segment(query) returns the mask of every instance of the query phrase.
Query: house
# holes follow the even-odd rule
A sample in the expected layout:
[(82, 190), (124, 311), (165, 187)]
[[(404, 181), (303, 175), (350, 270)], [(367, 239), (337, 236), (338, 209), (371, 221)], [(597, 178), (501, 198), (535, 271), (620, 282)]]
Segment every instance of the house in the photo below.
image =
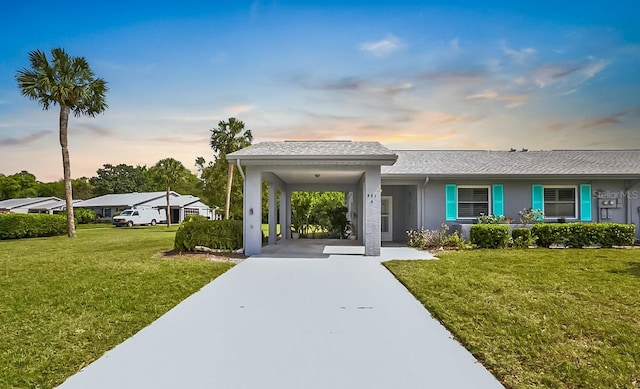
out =
[(50, 214), (62, 212), (66, 206), (65, 200), (55, 197), (37, 197), (35, 198), (19, 198), (3, 200), (0, 201), (0, 213), (46, 213)]
[[(419, 228), (436, 229), (443, 223), (457, 227), (471, 223), (481, 214), (502, 215), (518, 221), (518, 212), (524, 209), (537, 209), (543, 212), (547, 221), (619, 222), (638, 225), (640, 217), (640, 150), (555, 150), (551, 151), (421, 150), (391, 150), (376, 142), (326, 141), (286, 141), (259, 143), (227, 155), (229, 162), (246, 168), (244, 179), (244, 247), (247, 255), (259, 254), (261, 250), (261, 182), (269, 183), (269, 244), (277, 244), (275, 235), (278, 207), (285, 232), (290, 224), (291, 191), (341, 191), (346, 192), (350, 219), (358, 239), (365, 248), (365, 255), (379, 255), (381, 241), (403, 241), (407, 239), (406, 230)], [(280, 205), (276, 203), (280, 191)]]
[[(110, 219), (117, 213), (129, 208), (143, 206), (162, 209), (166, 208), (166, 192), (138, 192), (123, 194), (109, 194), (82, 201), (74, 204), (74, 208), (84, 208), (93, 210), (98, 217)], [(177, 223), (183, 221), (186, 215), (201, 215), (211, 219), (215, 219), (215, 210), (200, 201), (198, 197), (187, 195), (182, 195), (170, 190), (170, 215), (172, 223)]]

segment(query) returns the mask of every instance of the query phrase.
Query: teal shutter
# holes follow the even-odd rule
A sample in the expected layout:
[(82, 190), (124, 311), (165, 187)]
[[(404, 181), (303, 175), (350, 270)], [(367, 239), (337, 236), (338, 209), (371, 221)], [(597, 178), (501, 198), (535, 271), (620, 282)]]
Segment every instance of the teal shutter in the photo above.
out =
[(504, 216), (504, 189), (502, 184), (494, 184), (492, 187), (492, 214), (495, 216)]
[(591, 184), (580, 184), (580, 221), (592, 221), (592, 207), (591, 188)]
[(446, 184), (445, 187), (446, 215), (445, 219), (448, 221), (455, 221), (457, 218), (457, 186), (454, 184)]
[(538, 210), (544, 213), (544, 189), (543, 185), (532, 185), (532, 204), (531, 209), (534, 210)]

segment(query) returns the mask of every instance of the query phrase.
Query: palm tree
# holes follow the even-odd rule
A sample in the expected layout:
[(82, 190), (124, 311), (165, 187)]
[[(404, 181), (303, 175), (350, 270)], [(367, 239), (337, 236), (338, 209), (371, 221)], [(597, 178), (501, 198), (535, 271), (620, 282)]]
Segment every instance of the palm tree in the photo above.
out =
[(105, 111), (107, 107), (105, 96), (108, 89), (104, 80), (100, 78), (96, 78), (88, 63), (84, 57), (69, 57), (63, 49), (57, 48), (52, 50), (52, 62), (50, 63), (43, 52), (36, 50), (29, 53), (31, 69), (25, 68), (17, 72), (16, 78), (22, 94), (32, 100), (37, 100), (45, 111), (52, 105), (60, 105), (59, 126), (59, 138), (62, 154), (67, 216), (67, 228), (69, 237), (76, 237), (73, 208), (73, 201), (67, 130), (69, 113), (72, 111), (76, 117), (86, 115), (92, 117)]
[(156, 183), (166, 188), (166, 205), (167, 227), (171, 227), (170, 200), (170, 188), (185, 181), (187, 176), (188, 171), (182, 163), (172, 158), (165, 158), (156, 163), (150, 170), (151, 176)]
[[(217, 128), (211, 129), (210, 145), (213, 150), (218, 153), (217, 159), (222, 158), (226, 159), (226, 155), (233, 152), (249, 146), (253, 142), (253, 137), (250, 130), (245, 130), (245, 126), (243, 122), (231, 117), (228, 122), (220, 121)], [(225, 219), (229, 219), (230, 215), (229, 213), (230, 207), (231, 191), (234, 166), (229, 164), (227, 183), (226, 201), (225, 210)]]

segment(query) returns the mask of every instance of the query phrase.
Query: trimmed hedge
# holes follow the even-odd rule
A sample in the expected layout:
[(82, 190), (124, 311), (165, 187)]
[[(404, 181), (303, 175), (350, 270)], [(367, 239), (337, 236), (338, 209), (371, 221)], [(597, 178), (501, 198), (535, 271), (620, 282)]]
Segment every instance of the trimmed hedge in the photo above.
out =
[(0, 214), (0, 240), (52, 236), (63, 235), (67, 233), (66, 215), (36, 214), (18, 214), (10, 213), (8, 214)]
[(603, 247), (622, 246), (633, 245), (635, 240), (635, 225), (622, 224), (616, 223), (566, 223), (554, 224), (541, 223), (533, 225), (530, 232), (537, 238), (537, 245), (544, 247), (548, 247), (553, 244), (563, 244), (568, 247), (580, 248), (590, 245), (600, 245)]
[(186, 251), (193, 251), (196, 246), (204, 246), (212, 249), (216, 249), (226, 251), (236, 250), (242, 248), (243, 242), (243, 225), (241, 220), (203, 220), (199, 218), (196, 218), (182, 223), (176, 233), (174, 244), (174, 249), (181, 252)]
[(508, 225), (496, 224), (476, 224), (471, 226), (469, 235), (471, 243), (476, 245), (480, 248), (503, 248), (508, 246), (510, 238), (510, 229)]

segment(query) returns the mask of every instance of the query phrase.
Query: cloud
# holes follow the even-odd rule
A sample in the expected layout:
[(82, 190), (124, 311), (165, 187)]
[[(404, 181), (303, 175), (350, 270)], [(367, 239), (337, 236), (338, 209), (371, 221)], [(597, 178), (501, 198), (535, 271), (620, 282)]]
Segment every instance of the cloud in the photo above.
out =
[(456, 37), (449, 42), (449, 46), (452, 50), (456, 51), (460, 51), (461, 49), (459, 41), (459, 38)]
[(441, 83), (456, 84), (474, 83), (488, 80), (487, 79), (487, 73), (485, 69), (477, 68), (473, 68), (469, 69), (453, 69), (439, 70), (431, 72), (423, 73), (419, 77), (429, 81)]
[(549, 124), (547, 127), (548, 130), (554, 132), (558, 132), (566, 128), (568, 125), (564, 123), (551, 123), (553, 124)]
[(516, 95), (501, 95), (493, 89), (487, 89), (481, 92), (471, 95), (466, 96), (465, 99), (484, 99), (488, 100), (499, 101), (507, 103), (506, 108), (512, 108), (523, 105), (527, 102), (529, 96), (524, 94)]
[(39, 131), (32, 134), (22, 137), (14, 137), (0, 138), (0, 146), (16, 146), (25, 145), (33, 142), (48, 135), (52, 131)]
[(222, 108), (219, 113), (207, 114), (196, 113), (192, 114), (186, 113), (167, 115), (160, 118), (162, 120), (167, 120), (181, 122), (204, 122), (209, 123), (214, 122), (216, 123), (221, 120), (225, 120), (229, 117), (235, 117), (255, 110), (256, 107), (252, 105), (240, 104), (233, 105)]
[(621, 112), (606, 116), (601, 116), (583, 120), (580, 128), (586, 129), (605, 126), (609, 126), (621, 124), (621, 122), (618, 118), (624, 115), (626, 112)]
[(592, 78), (605, 69), (612, 61), (592, 57), (588, 57), (586, 61), (579, 63), (553, 63), (543, 65), (534, 70), (532, 77), (534, 82), (541, 88), (558, 83), (566, 83), (579, 84)]
[(360, 51), (366, 52), (376, 57), (380, 58), (385, 57), (391, 54), (400, 50), (404, 49), (405, 45), (401, 40), (392, 34), (388, 34), (385, 38), (379, 41), (369, 42), (362, 43), (359, 47)]
[(115, 132), (115, 130), (108, 128), (103, 127), (99, 125), (91, 123), (81, 123), (79, 124), (74, 124), (72, 129), (77, 129), (83, 131), (85, 131), (98, 136), (105, 137), (112, 136)]
[(533, 48), (530, 47), (517, 50), (509, 48), (504, 43), (502, 49), (505, 55), (506, 55), (510, 58), (515, 62), (519, 64), (523, 64), (525, 63), (536, 54), (537, 51)]

